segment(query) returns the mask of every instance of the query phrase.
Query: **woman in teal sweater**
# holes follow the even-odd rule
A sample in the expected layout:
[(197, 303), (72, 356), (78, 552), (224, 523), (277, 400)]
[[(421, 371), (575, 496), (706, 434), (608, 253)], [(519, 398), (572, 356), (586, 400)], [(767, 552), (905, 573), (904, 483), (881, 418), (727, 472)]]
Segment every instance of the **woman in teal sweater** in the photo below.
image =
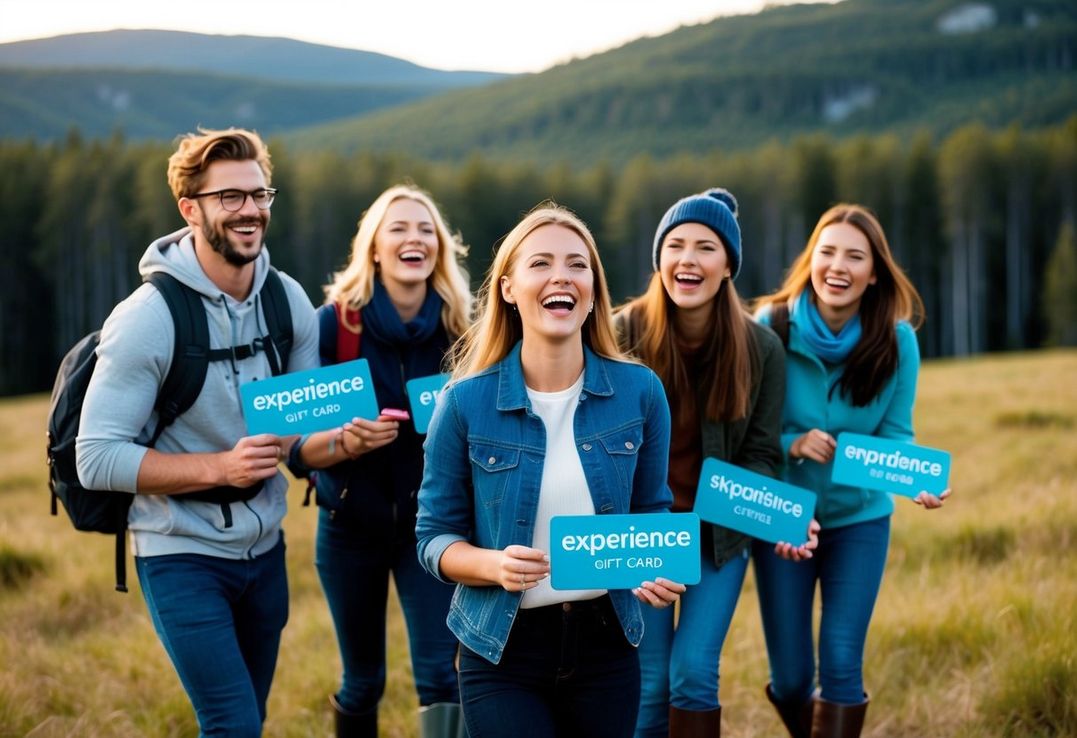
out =
[[(893, 501), (888, 493), (834, 484), (831, 475), (837, 434), (851, 432), (903, 441), (913, 441), (912, 417), (920, 355), (914, 330), (924, 309), (918, 293), (895, 262), (879, 221), (864, 207), (842, 203), (824, 213), (779, 291), (760, 299), (759, 320), (772, 326), (787, 344), (787, 384), (782, 426), (782, 445), (785, 456), (784, 480), (817, 493), (816, 517), (822, 528), (814, 558), (797, 563), (778, 557), (773, 547), (756, 544), (752, 550), (772, 676), (766, 692), (793, 737), (859, 736), (868, 702), (862, 680), (863, 645), (885, 566)], [(814, 697), (816, 664), (812, 630), (812, 610), (817, 582), (823, 598), (818, 653), (820, 695)], [(941, 506), (949, 490), (937, 496), (922, 492), (915, 501), (928, 509)]]

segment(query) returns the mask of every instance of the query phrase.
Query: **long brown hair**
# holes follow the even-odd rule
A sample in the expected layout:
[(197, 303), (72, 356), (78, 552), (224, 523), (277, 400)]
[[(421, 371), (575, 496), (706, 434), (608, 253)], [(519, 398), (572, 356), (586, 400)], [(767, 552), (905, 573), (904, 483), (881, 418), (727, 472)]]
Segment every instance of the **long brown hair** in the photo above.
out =
[(686, 403), (702, 402), (703, 413), (708, 420), (727, 422), (747, 417), (750, 409), (752, 385), (759, 372), (759, 356), (749, 322), (750, 318), (730, 278), (725, 278), (711, 303), (713, 330), (709, 331), (701, 347), (698, 358), (702, 373), (699, 387), (693, 387), (677, 340), (676, 305), (665, 290), (660, 274), (655, 272), (645, 293), (618, 309), (627, 330), (622, 339), (626, 350), (655, 372), (661, 380), (676, 411)]
[(872, 402), (896, 371), (898, 359), (898, 351), (895, 327), (899, 321), (907, 321), (916, 329), (922, 324), (924, 309), (921, 297), (895, 260), (881, 225), (873, 213), (865, 207), (857, 204), (842, 203), (832, 207), (821, 216), (804, 249), (792, 264), (782, 285), (776, 292), (758, 299), (754, 307), (783, 306), (790, 311), (804, 290), (812, 290), (809, 297), (814, 301), (816, 297), (811, 282), (811, 263), (812, 255), (823, 229), (832, 224), (847, 223), (861, 232), (869, 242), (872, 252), (876, 282), (864, 292), (859, 307), (862, 330), (861, 338), (847, 359), (844, 371), (830, 391), (840, 387), (841, 394), (851, 399), (854, 406), (864, 406)]
[(612, 322), (612, 306), (604, 272), (593, 237), (584, 222), (568, 209), (548, 201), (537, 206), (518, 223), (504, 239), (494, 258), (478, 295), (480, 315), (454, 346), (452, 353), (452, 372), (454, 380), (481, 371), (503, 359), (523, 336), (520, 316), (512, 312), (502, 296), (500, 288), (501, 277), (512, 272), (520, 246), (527, 236), (542, 226), (555, 225), (567, 228), (577, 234), (587, 246), (594, 279), (593, 293), (594, 307), (582, 329), (583, 341), (596, 353), (607, 358), (624, 360)]

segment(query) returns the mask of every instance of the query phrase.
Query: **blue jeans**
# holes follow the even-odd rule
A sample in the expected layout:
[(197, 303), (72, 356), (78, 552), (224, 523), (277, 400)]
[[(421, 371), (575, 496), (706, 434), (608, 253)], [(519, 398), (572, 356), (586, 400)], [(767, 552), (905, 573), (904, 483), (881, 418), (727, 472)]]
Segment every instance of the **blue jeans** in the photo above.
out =
[(820, 531), (818, 547), (811, 560), (795, 563), (776, 557), (770, 544), (754, 543), (753, 554), (761, 612), (770, 665), (772, 691), (778, 700), (797, 703), (808, 700), (813, 694), (816, 668), (811, 615), (817, 581), (822, 601), (818, 654), (821, 698), (838, 704), (860, 704), (863, 700), (863, 653), (869, 623), (881, 583), (888, 549), (890, 517)]
[(135, 558), (136, 569), (151, 619), (195, 710), (202, 736), (260, 736), (266, 713), (266, 703), (277, 659), (280, 635), (288, 617), (288, 589), (285, 562), (284, 534), (273, 549), (254, 559), (235, 560), (197, 554), (180, 554)]
[(337, 695), (338, 704), (348, 712), (365, 713), (375, 710), (384, 692), (386, 676), (386, 613), (389, 577), (392, 573), (406, 622), (415, 684), (420, 705), (459, 701), (454, 661), (458, 642), (446, 625), (446, 618), (454, 588), (432, 577), (419, 564), (414, 540), (390, 542), (356, 534), (344, 519), (330, 517), (330, 512), (322, 507), (319, 514), (316, 548), (316, 566), (334, 623), (343, 667), (342, 685)]
[(643, 607), (645, 630), (639, 649), (642, 676), (640, 709), (636, 732), (636, 737), (667, 735), (669, 706), (697, 712), (718, 709), (719, 660), (722, 647), (739, 597), (747, 567), (747, 550), (719, 567), (715, 566), (709, 551), (704, 551), (701, 564), (701, 579), (698, 585), (690, 586), (680, 599), (680, 613), (675, 631), (673, 608), (658, 609)]
[(639, 655), (627, 640), (608, 595), (590, 601), (565, 603), (518, 611), (498, 665), (462, 645), (459, 680), (465, 718), (470, 738), (493, 738), (510, 735), (514, 738), (552, 738), (556, 736), (585, 736), (589, 738), (626, 738), (633, 733), (639, 697)]

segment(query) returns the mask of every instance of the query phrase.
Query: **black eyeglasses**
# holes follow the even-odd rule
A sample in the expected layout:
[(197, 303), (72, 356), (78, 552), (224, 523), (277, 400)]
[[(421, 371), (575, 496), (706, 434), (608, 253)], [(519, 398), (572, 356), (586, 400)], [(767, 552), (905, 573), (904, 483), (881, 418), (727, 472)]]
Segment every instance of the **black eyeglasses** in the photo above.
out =
[(216, 195), (219, 199), (222, 208), (230, 212), (236, 212), (243, 208), (248, 195), (258, 209), (266, 210), (270, 208), (279, 190), (273, 188), (262, 188), (247, 192), (237, 189), (224, 189), (216, 191), (199, 193), (188, 196), (189, 200)]

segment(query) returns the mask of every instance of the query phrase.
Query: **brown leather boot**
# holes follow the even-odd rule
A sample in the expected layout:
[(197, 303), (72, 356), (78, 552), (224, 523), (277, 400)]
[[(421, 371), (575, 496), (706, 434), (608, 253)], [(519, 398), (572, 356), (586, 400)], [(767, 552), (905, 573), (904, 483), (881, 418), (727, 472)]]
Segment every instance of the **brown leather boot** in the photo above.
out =
[(779, 700), (771, 690), (771, 685), (767, 684), (765, 691), (767, 698), (775, 708), (784, 725), (792, 738), (810, 738), (812, 726), (813, 703), (811, 699), (801, 702), (790, 700)]
[(869, 700), (866, 694), (864, 701), (858, 704), (847, 705), (829, 702), (818, 697), (814, 698), (815, 705), (813, 711), (811, 738), (858, 738), (861, 733)]
[(720, 724), (721, 708), (707, 711), (698, 711), (684, 710), (671, 706), (669, 710), (669, 738), (715, 738), (720, 736), (721, 729)]

